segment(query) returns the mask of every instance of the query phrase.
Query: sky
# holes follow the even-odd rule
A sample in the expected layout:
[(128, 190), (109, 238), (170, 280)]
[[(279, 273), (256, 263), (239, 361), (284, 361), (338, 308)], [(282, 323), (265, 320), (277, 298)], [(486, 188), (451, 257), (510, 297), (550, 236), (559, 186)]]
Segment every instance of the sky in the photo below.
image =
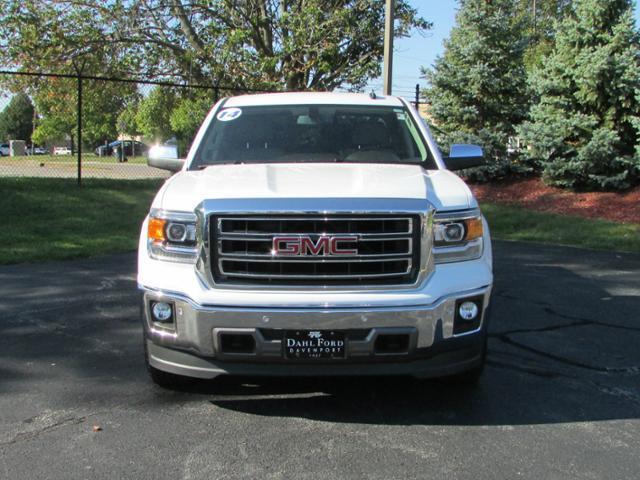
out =
[[(414, 98), (415, 94), (415, 85), (419, 83), (421, 88), (426, 86), (425, 79), (420, 78), (420, 66), (428, 67), (432, 65), (437, 56), (443, 53), (443, 42), (449, 35), (451, 29), (455, 23), (455, 16), (458, 5), (458, 0), (410, 0), (411, 5), (415, 7), (420, 15), (434, 24), (432, 29), (424, 35), (415, 32), (408, 38), (394, 40), (393, 90), (394, 94), (407, 97)], [(368, 87), (378, 92), (382, 92), (382, 77), (371, 81)], [(635, 12), (636, 24), (640, 26), (640, 9), (636, 3)]]

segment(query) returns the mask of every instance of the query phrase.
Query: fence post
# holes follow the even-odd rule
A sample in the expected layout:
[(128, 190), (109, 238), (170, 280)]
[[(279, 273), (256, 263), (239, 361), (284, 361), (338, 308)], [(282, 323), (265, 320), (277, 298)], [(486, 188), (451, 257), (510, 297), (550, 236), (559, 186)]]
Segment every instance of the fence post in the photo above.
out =
[(415, 104), (416, 110), (419, 110), (419, 101), (420, 89), (420, 85), (418, 84), (416, 84), (415, 89)]
[(83, 85), (82, 80), (82, 74), (87, 60), (83, 60), (81, 63), (75, 59), (73, 59), (73, 65), (76, 72), (77, 84), (77, 135), (76, 133), (77, 141), (77, 182), (78, 186), (81, 186), (81, 166), (82, 144), (82, 89)]
[(80, 71), (78, 71), (77, 80), (77, 147), (77, 180), (78, 186), (81, 186), (81, 166), (82, 144), (82, 88), (83, 86), (82, 81), (82, 77)]

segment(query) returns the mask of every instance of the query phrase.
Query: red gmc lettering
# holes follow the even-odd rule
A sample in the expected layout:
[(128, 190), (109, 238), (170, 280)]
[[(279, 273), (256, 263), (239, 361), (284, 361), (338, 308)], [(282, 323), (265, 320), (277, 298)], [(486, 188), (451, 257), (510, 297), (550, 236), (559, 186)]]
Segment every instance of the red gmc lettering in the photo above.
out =
[(300, 251), (300, 239), (297, 237), (273, 237), (273, 248), (272, 253), (275, 255), (299, 255)]
[(339, 243), (357, 243), (357, 237), (353, 236), (345, 236), (343, 237), (332, 237), (330, 243), (330, 247), (331, 255), (357, 255), (357, 249), (340, 248)]
[(301, 237), (301, 243), (300, 254), (303, 255), (308, 255), (308, 254), (316, 256), (323, 252), (323, 255), (331, 254), (329, 246), (330, 242), (329, 237), (322, 237), (318, 238), (316, 245), (311, 238), (307, 237)]
[(291, 236), (287, 237), (274, 237), (272, 245), (272, 254), (278, 256), (288, 256), (309, 255), (313, 256), (352, 255), (357, 255), (357, 249), (341, 247), (342, 243), (350, 243), (354, 244), (358, 241), (356, 236), (343, 236), (337, 237), (321, 236), (315, 242), (308, 236), (295, 237)]

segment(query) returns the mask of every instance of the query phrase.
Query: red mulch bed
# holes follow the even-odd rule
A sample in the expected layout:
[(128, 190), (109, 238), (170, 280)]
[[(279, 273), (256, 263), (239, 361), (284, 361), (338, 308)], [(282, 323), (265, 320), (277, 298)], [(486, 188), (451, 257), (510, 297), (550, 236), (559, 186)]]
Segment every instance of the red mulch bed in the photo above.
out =
[(539, 211), (593, 218), (597, 218), (624, 223), (640, 223), (640, 186), (623, 193), (597, 192), (577, 193), (547, 186), (538, 178), (488, 184), (475, 184), (470, 186), (479, 201), (487, 201), (513, 204)]

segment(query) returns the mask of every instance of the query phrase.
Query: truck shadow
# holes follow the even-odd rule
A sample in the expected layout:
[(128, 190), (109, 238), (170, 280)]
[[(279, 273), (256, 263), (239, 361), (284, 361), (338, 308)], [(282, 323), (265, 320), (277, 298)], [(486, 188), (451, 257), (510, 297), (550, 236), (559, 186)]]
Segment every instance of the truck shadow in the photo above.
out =
[(496, 273), (488, 361), (484, 376), (476, 387), (466, 387), (436, 380), (424, 381), (385, 378), (265, 380), (255, 379), (220, 379), (210, 383), (198, 384), (193, 392), (211, 396), (210, 401), (217, 407), (255, 415), (309, 418), (322, 421), (408, 425), (413, 424), (496, 425), (537, 424), (635, 418), (640, 417), (640, 323), (640, 260), (639, 256), (516, 243), (496, 242)]

